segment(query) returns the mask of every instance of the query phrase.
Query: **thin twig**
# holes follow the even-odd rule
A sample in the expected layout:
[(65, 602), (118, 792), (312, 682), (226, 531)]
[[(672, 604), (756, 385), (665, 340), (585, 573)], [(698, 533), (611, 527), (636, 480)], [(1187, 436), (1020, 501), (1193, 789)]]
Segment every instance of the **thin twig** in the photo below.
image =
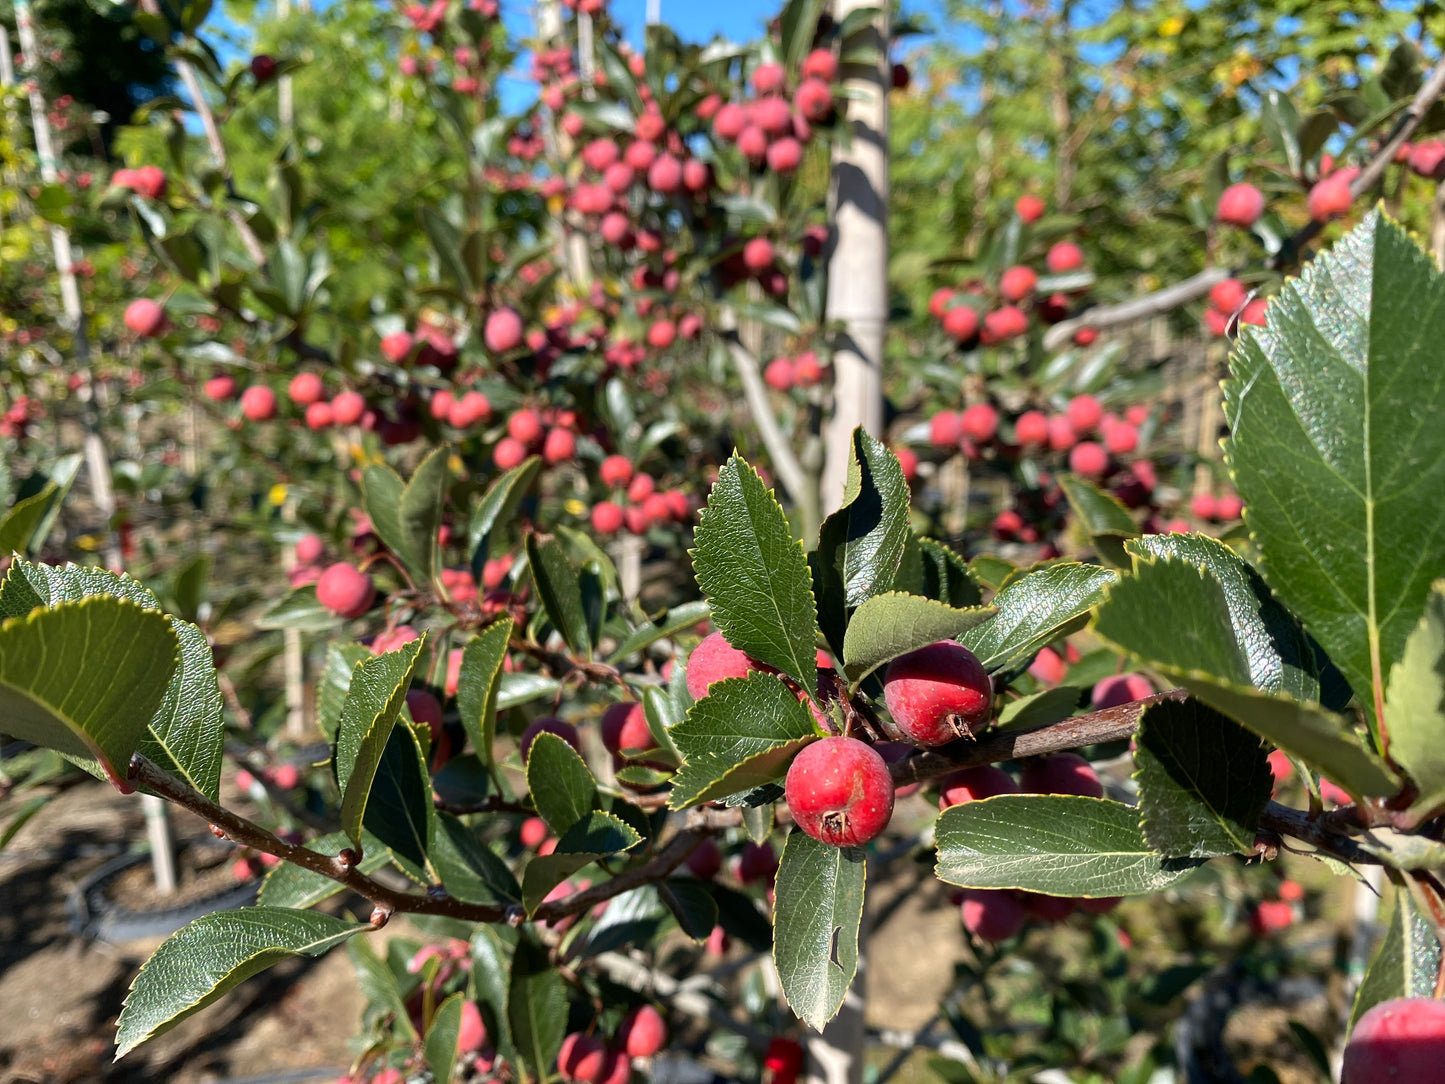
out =
[(749, 411), (779, 481), (794, 505), (802, 505), (808, 498), (808, 478), (791, 444), (779, 425), (762, 378), (758, 361), (743, 344), (736, 330), (736, 317), (726, 309), (722, 315), (722, 329), (731, 359), (740, 379)]

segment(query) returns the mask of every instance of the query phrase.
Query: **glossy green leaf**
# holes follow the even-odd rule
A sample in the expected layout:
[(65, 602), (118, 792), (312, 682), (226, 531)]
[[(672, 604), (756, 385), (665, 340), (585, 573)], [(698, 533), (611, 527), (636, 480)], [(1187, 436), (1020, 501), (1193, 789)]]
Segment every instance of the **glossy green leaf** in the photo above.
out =
[(457, 1045), (462, 1021), (462, 1011), (465, 995), (461, 992), (455, 992), (445, 999), (434, 1014), (423, 1043), (423, 1055), (427, 1066), (436, 1081), (446, 1082), (451, 1080), (458, 1053)]
[(541, 457), (532, 456), (516, 467), (498, 476), (490, 485), (473, 512), (468, 525), (468, 544), (472, 557), (473, 571), (478, 574), (488, 556), (490, 536), (495, 527), (509, 522), (543, 466)]
[(1340, 668), (1372, 720), (1383, 698), (1385, 682), (1424, 606), (1431, 583), (1445, 571), (1445, 520), (1439, 500), (1445, 484), (1445, 386), (1435, 366), (1421, 363), (1445, 337), (1445, 284), (1434, 262), (1401, 227), (1376, 210), (1270, 302), (1268, 327), (1249, 327), (1231, 358), (1231, 376), (1224, 386), (1226, 419), (1232, 432), (1225, 449), (1265, 578)]
[(866, 676), (893, 659), (940, 640), (951, 640), (993, 618), (999, 612), (993, 607), (954, 608), (936, 600), (894, 592), (871, 597), (857, 608), (848, 626), (844, 641), (844, 671), (852, 687), (856, 689)]
[(391, 727), (370, 787), (369, 799), (365, 804), (363, 826), (387, 847), (396, 863), (415, 880), (429, 884), (441, 879), (430, 858), (436, 834), (436, 817), (426, 760), (418, 735), (426, 735), (426, 727), (420, 724), (415, 730), (403, 722)]
[(348, 949), (359, 989), (366, 1001), (390, 1013), (402, 1039), (414, 1039), (418, 1037), (407, 1010), (398, 977), (399, 967), (395, 972), (387, 959), (381, 958), (366, 938), (349, 941)]
[(119, 1020), (116, 1041), (118, 1058), (209, 1005), (248, 978), (292, 956), (318, 956), (369, 926), (313, 912), (271, 907), (254, 907), (203, 915), (166, 939), (135, 976)]
[(773, 957), (784, 996), (795, 1013), (810, 1026), (820, 1031), (840, 1008), (857, 970), (859, 929), (863, 909), (866, 874), (865, 856), (860, 849), (834, 847), (815, 840), (800, 831), (792, 832), (783, 850), (775, 885)]
[(151, 721), (161, 707), (177, 665), (178, 643), (169, 619), (158, 611), (145, 609), (125, 599), (94, 597), (31, 612), (28, 617), (10, 619), (0, 626), (0, 715), (5, 733), (93, 765), (118, 785), (124, 785), (131, 755), (142, 744)]
[(816, 618), (810, 573), (801, 546), (795, 541), (781, 507), (751, 466), (735, 454), (722, 468), (697, 526), (692, 557), (696, 580), (711, 604), (713, 623), (732, 646), (760, 662), (776, 667), (808, 689), (816, 688)]
[(1023, 729), (1051, 724), (1071, 716), (1078, 706), (1082, 690), (1079, 686), (1061, 685), (1008, 702), (1000, 711), (997, 722), (999, 728)]
[(365, 659), (356, 665), (341, 712), (337, 731), (335, 756), (338, 786), (342, 795), (340, 818), (342, 828), (354, 842), (358, 841), (374, 777), (413, 676), (426, 639), (424, 635), (395, 651)]
[(656, 887), (659, 898), (676, 920), (680, 930), (693, 941), (700, 943), (706, 941), (714, 928), (718, 925), (719, 911), (717, 901), (703, 884), (694, 879), (674, 876), (658, 883)]
[(1202, 858), (1253, 851), (1259, 817), (1271, 795), (1274, 779), (1267, 760), (1267, 750), (1258, 736), (1221, 713), (1194, 699), (1183, 701), (1166, 701), (1149, 706), (1141, 716), (1134, 754), (1139, 795), (1139, 821), (1149, 845), (1163, 855)]
[(937, 877), (948, 883), (971, 888), (1013, 888), (1053, 895), (1093, 898), (1145, 894), (1159, 891), (1183, 879), (1201, 863), (1196, 859), (1164, 857), (1149, 846), (1140, 828), (1138, 811), (1115, 801), (1074, 796), (1005, 795), (950, 807), (936, 821)]
[(526, 548), (531, 572), (548, 619), (572, 651), (591, 656), (592, 643), (578, 575), (569, 562), (560, 543), (553, 538), (541, 542), (536, 534), (528, 534)]
[(554, 734), (543, 732), (537, 734), (530, 747), (526, 767), (527, 784), (538, 814), (559, 837), (599, 805), (595, 780), (583, 759), (566, 741)]
[(458, 678), (456, 700), (461, 720), (474, 749), (485, 765), (492, 763), (498, 700), (501, 687), (502, 668), (507, 656), (508, 644), (513, 631), (513, 622), (510, 616), (504, 615), (485, 628), (465, 644)]
[(920, 538), (917, 543), (920, 556), (922, 581), (918, 593), (944, 602), (956, 608), (967, 608), (980, 605), (982, 601), (981, 585), (967, 562), (957, 553), (945, 545), (932, 539)]
[(528, 930), (519, 937), (510, 972), (507, 1016), (515, 1050), (531, 1076), (544, 1081), (551, 1074), (567, 1025), (567, 1000), (562, 978), (551, 962), (547, 949)]
[(1090, 611), (1103, 600), (1105, 588), (1118, 579), (1117, 573), (1105, 568), (1073, 562), (1061, 562), (1045, 566), (1021, 576), (1000, 590), (991, 602), (998, 612), (994, 617), (960, 635), (958, 639), (978, 656), (988, 671), (994, 672), (1019, 665), (1056, 637), (1078, 626)]
[(172, 616), (169, 623), (178, 643), (177, 665), (160, 706), (151, 719), (147, 734), (142, 738), (139, 751), (167, 771), (186, 781), (196, 790), (213, 800), (218, 798), (225, 735), (224, 706), (211, 647), (204, 633), (193, 624)]
[(656, 746), (665, 752), (674, 764), (681, 762), (682, 756), (671, 734), (672, 728), (685, 717), (677, 703), (665, 688), (651, 687), (643, 691), (644, 715)]
[(1441, 960), (1441, 946), (1428, 920), (1420, 914), (1406, 890), (1398, 889), (1394, 892), (1395, 906), (1383, 938), (1356, 993), (1349, 1022), (1351, 1032), (1361, 1015), (1375, 1005), (1391, 999), (1405, 997), (1429, 998), (1433, 997)]
[(731, 678), (714, 684), (707, 696), (692, 705), (685, 718), (669, 731), (685, 761), (674, 778), (669, 804), (675, 810), (780, 779), (793, 755), (818, 734), (810, 710), (775, 676), (755, 672), (744, 678)]
[(1412, 807), (1424, 820), (1445, 808), (1445, 742), (1440, 741), (1445, 732), (1445, 580), (1435, 582), (1418, 625), (1408, 638), (1402, 658), (1390, 673), (1386, 702), (1386, 712), (1392, 760), (1409, 774), (1420, 792)]
[(256, 628), (264, 630), (296, 629), (302, 631), (323, 631), (333, 629), (342, 620), (317, 600), (315, 584), (309, 584), (292, 590), (286, 595), (268, 607), (256, 619)]
[(32, 537), (49, 510), (56, 493), (56, 487), (48, 485), (38, 493), (16, 502), (0, 519), (0, 554), (8, 555), (17, 552), (28, 552)]
[(622, 641), (609, 657), (608, 662), (615, 664), (662, 639), (668, 638), (695, 625), (709, 617), (710, 608), (705, 600), (698, 600), (673, 607), (663, 612), (650, 622), (635, 629)]
[(480, 924), (470, 940), (472, 952), (471, 983), (492, 1043), (503, 1057), (514, 1057), (508, 1012), (512, 942), (517, 935), (509, 928)]
[(369, 648), (359, 643), (332, 644), (328, 647), (325, 666), (317, 686), (317, 722), (319, 728), (329, 741), (334, 741), (342, 710), (356, 665), (374, 654)]
[[(257, 902), (262, 905), (281, 908), (304, 909), (330, 898), (344, 889), (339, 882), (292, 863), (283, 861), (269, 872), (261, 883)], [(364, 873), (372, 873), (389, 863), (390, 859), (386, 847), (370, 833), (363, 829), (362, 842), (363, 858), (357, 867)], [(334, 832), (306, 843), (308, 848), (324, 855), (334, 856), (352, 843), (344, 832)]]
[(397, 473), (381, 463), (368, 467), (363, 476), (365, 507), (377, 535), (422, 584), (431, 582), (437, 567), (438, 535), (450, 472), (451, 447), (443, 445), (433, 450), (420, 464), (410, 480), (404, 483)]
[(1129, 563), (1122, 544), (1124, 539), (1135, 538), (1140, 534), (1139, 528), (1125, 506), (1116, 498), (1076, 475), (1064, 474), (1058, 480), (1077, 522), (1089, 539), (1099, 556), (1114, 567), (1127, 568)]
[(1247, 650), (1248, 639), (1237, 638), (1228, 601), (1218, 581), (1202, 567), (1180, 559), (1139, 561), (1134, 575), (1115, 583), (1094, 624), (1098, 634), (1145, 665), (1165, 673), (1190, 689), (1195, 696), (1292, 754), (1310, 762), (1352, 793), (1372, 795), (1392, 794), (1398, 786), (1390, 772), (1345, 721), (1312, 704), (1252, 688), (1251, 663)]
[(841, 647), (844, 627), (848, 625), (848, 614), (871, 598), (893, 587), (911, 533), (909, 525), (909, 489), (897, 459), (883, 444), (859, 428), (852, 433), (851, 454), (841, 506), (824, 520), (811, 565), (815, 579), (812, 587), (819, 601), (819, 615), (828, 641), (836, 648)]

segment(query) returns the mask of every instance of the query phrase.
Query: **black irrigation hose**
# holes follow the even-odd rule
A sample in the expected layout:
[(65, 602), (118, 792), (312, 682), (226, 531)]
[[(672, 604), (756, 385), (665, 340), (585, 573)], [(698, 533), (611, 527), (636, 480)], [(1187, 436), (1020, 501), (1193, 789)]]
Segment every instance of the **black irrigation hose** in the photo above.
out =
[(215, 911), (254, 904), (260, 884), (253, 881), (231, 887), (223, 892), (175, 906), (151, 911), (134, 911), (120, 906), (106, 896), (105, 888), (123, 871), (150, 859), (149, 853), (142, 851), (125, 854), (105, 863), (79, 883), (66, 899), (66, 908), (72, 932), (80, 936), (112, 943), (168, 936), (195, 919)]

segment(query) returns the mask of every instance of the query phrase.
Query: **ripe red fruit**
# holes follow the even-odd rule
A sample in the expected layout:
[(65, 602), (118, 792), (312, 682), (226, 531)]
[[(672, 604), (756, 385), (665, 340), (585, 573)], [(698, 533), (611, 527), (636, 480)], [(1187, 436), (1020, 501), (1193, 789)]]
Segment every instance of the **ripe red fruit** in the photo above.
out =
[(646, 719), (643, 705), (638, 702), (623, 702), (610, 705), (603, 715), (600, 724), (600, 735), (604, 746), (611, 754), (620, 755), (626, 750), (647, 751), (656, 746)]
[(489, 314), (484, 329), (484, 341), (488, 350), (494, 353), (503, 353), (513, 350), (521, 344), (523, 337), (523, 326), (521, 318), (515, 311), (509, 308), (500, 308)]
[(319, 560), (324, 551), (324, 544), (322, 539), (315, 534), (309, 533), (299, 537), (295, 544), (295, 552), (297, 560), (303, 564), (312, 564)]
[(276, 76), (277, 63), (273, 57), (264, 54), (260, 54), (253, 57), (250, 63), (250, 70), (255, 81), (260, 85), (268, 82)]
[(634, 504), (641, 504), (655, 492), (656, 484), (652, 476), (644, 472), (640, 472), (634, 476), (627, 490), (627, 499)]
[(575, 726), (553, 716), (545, 716), (535, 720), (525, 728), (517, 743), (522, 762), (526, 762), (533, 742), (540, 733), (550, 733), (560, 737), (580, 753), (580, 740)]
[(1118, 422), (1107, 429), (1104, 435), (1104, 444), (1107, 451), (1113, 455), (1126, 455), (1136, 450), (1138, 446), (1138, 431), (1135, 426), (1127, 422)]
[(590, 515), (590, 521), (594, 530), (601, 534), (613, 534), (620, 530), (624, 521), (624, 511), (619, 505), (611, 501), (601, 501), (593, 508)]
[(165, 311), (158, 302), (144, 297), (133, 301), (128, 305), (124, 313), (123, 320), (127, 328), (143, 337), (157, 337), (162, 331), (166, 323)]
[(947, 287), (940, 287), (931, 294), (928, 306), (928, 311), (931, 316), (941, 321), (949, 310), (949, 305), (956, 295), (954, 291)]
[(631, 1059), (625, 1051), (607, 1049), (603, 1070), (596, 1084), (628, 1084), (631, 1078), (632, 1070)]
[(457, 1041), (457, 1053), (468, 1053), (480, 1051), (486, 1043), (487, 1034), (477, 1003), (470, 1001), (463, 1001), (461, 1009), (461, 1019)]
[(203, 387), (203, 394), (212, 401), (221, 402), (229, 400), (235, 393), (236, 385), (234, 378), (229, 375), (223, 374), (208, 378)]
[(1423, 998), (1396, 998), (1379, 1003), (1360, 1016), (1345, 1048), (1341, 1084), (1399, 1084), (1437, 1079), (1445, 1056), (1445, 1002)]
[(1153, 695), (1155, 690), (1148, 679), (1137, 673), (1108, 675), (1094, 685), (1091, 695), (1091, 702), (1094, 709), (1099, 710), (1141, 700)]
[(978, 334), (979, 322), (977, 311), (968, 304), (959, 304), (943, 313), (942, 324), (944, 332), (958, 342), (964, 342), (972, 339)]
[(712, 683), (728, 678), (745, 676), (754, 666), (746, 654), (732, 647), (719, 632), (713, 632), (703, 639), (693, 651), (689, 659), (686, 675), (686, 683), (689, 693), (695, 701), (708, 695)]
[(796, 169), (802, 161), (802, 145), (793, 137), (784, 137), (770, 144), (766, 153), (766, 159), (769, 169), (779, 173), (789, 173)]
[(1240, 318), (1240, 323), (1258, 326), (1266, 326), (1267, 299), (1257, 298), (1246, 304)]
[(962, 645), (952, 641), (939, 641), (893, 660), (888, 666), (884, 678), (884, 700), (892, 719), (908, 739), (918, 745), (931, 746), (942, 745), (971, 733), (986, 723), (991, 712), (993, 691), (991, 679), (975, 655)]
[(499, 441), (493, 451), (493, 463), (501, 470), (510, 470), (521, 464), (527, 457), (527, 448), (523, 443), (511, 437), (506, 437)]
[(765, 159), (769, 143), (767, 133), (759, 126), (755, 124), (749, 124), (738, 137), (737, 144), (740, 152), (749, 159), (755, 162), (760, 162)]
[(1103, 796), (1103, 787), (1095, 770), (1083, 757), (1073, 753), (1059, 753), (1029, 762), (1020, 773), (1020, 789), (1026, 793), (1043, 794), (1076, 795), (1098, 798)]
[(1026, 195), (1019, 198), (1015, 203), (1015, 211), (1020, 219), (1025, 223), (1032, 223), (1041, 218), (1045, 210), (1045, 205), (1042, 199), (1033, 195)]
[(683, 164), (671, 154), (661, 154), (652, 164), (648, 171), (647, 179), (649, 187), (658, 193), (667, 194), (675, 192), (682, 186)]
[(771, 882), (775, 876), (778, 868), (779, 860), (770, 843), (765, 841), (760, 844), (750, 842), (745, 845), (739, 859), (737, 873), (739, 881), (744, 884), (759, 882)]
[(1011, 302), (1020, 302), (1034, 290), (1038, 280), (1037, 273), (1025, 266), (1013, 266), (1004, 271), (1000, 278), (999, 292), (1004, 299)]
[(1025, 910), (1015, 894), (1006, 890), (989, 890), (969, 889), (963, 891), (960, 907), (963, 925), (970, 933), (984, 941), (999, 942), (1015, 936), (1022, 928), (1026, 919)]
[(627, 485), (633, 475), (633, 466), (626, 456), (615, 454), (605, 458), (599, 466), (599, 476), (603, 484), (613, 488), (617, 488)]
[(1027, 892), (1022, 894), (1022, 902), (1026, 912), (1031, 916), (1045, 922), (1054, 923), (1061, 922), (1073, 912), (1076, 901), (1070, 897), (1053, 896), (1037, 893)]
[(975, 403), (964, 409), (960, 417), (961, 430), (964, 436), (979, 444), (983, 444), (993, 439), (998, 429), (998, 414), (994, 407), (987, 403)]
[(1214, 497), (1209, 493), (1196, 494), (1191, 500), (1190, 505), (1191, 513), (1197, 518), (1205, 520), (1214, 519), (1216, 512), (1216, 505)]
[(802, 352), (793, 362), (793, 377), (799, 387), (811, 387), (817, 385), (823, 377), (823, 368), (817, 356), (812, 350)]
[(718, 111), (713, 121), (714, 132), (721, 140), (730, 141), (737, 140), (747, 125), (747, 114), (744, 108), (736, 103), (725, 103)]
[(811, 121), (817, 122), (825, 119), (833, 108), (833, 98), (831, 90), (826, 81), (816, 78), (808, 78), (801, 83), (794, 95), (794, 106), (801, 115)]
[(299, 406), (305, 407), (317, 402), (322, 398), (324, 389), (321, 377), (317, 374), (309, 372), (302, 372), (293, 377), (288, 386), (288, 394), (293, 403)]
[(1021, 445), (1040, 445), (1046, 442), (1048, 438), (1048, 420), (1042, 412), (1034, 410), (1020, 415), (1015, 421), (1015, 439)]
[(652, 1056), (662, 1049), (667, 1040), (667, 1028), (661, 1014), (652, 1005), (642, 1005), (624, 1018), (616, 1034), (616, 1039), (630, 1057), (639, 1058)]
[(569, 430), (559, 427), (548, 430), (542, 451), (544, 461), (550, 465), (556, 465), (571, 459), (575, 453), (576, 447), (576, 439), (574, 434)]
[(937, 448), (956, 448), (963, 435), (961, 415), (957, 412), (944, 410), (935, 413), (930, 420), (930, 443)]
[(1067, 669), (1065, 662), (1053, 648), (1046, 647), (1041, 650), (1028, 668), (1031, 675), (1045, 684), (1052, 685), (1062, 681), (1066, 675)]
[(656, 349), (663, 350), (668, 348), (675, 342), (677, 334), (676, 326), (672, 321), (664, 319), (654, 322), (648, 329), (647, 338), (649, 345)]
[(607, 1066), (607, 1051), (600, 1040), (592, 1036), (573, 1032), (564, 1039), (558, 1055), (558, 1071), (565, 1081), (587, 1084), (600, 1084)]
[(535, 411), (524, 408), (513, 413), (508, 419), (507, 428), (509, 436), (525, 445), (533, 445), (542, 438), (543, 430), (541, 418)]
[(1098, 332), (1096, 328), (1086, 326), (1078, 328), (1072, 335), (1072, 340), (1075, 346), (1086, 347), (1091, 345), (1097, 340)]
[(995, 765), (986, 765), (959, 770), (945, 775), (940, 781), (939, 810), (956, 805), (984, 799), (998, 795), (1018, 793), (1018, 786), (1009, 774)]
[(1013, 306), (1006, 306), (986, 314), (984, 319), (983, 338), (988, 343), (1002, 343), (1026, 333), (1028, 329), (1028, 318), (1022, 310)]
[(1221, 522), (1231, 522), (1240, 518), (1242, 514), (1243, 502), (1237, 495), (1228, 494), (1216, 498), (1215, 507), (1215, 516)]
[(394, 364), (399, 364), (409, 356), (414, 343), (413, 337), (405, 331), (397, 331), (384, 336), (380, 341), (380, 351), (385, 358)]
[(1098, 426), (1103, 417), (1103, 408), (1097, 399), (1090, 395), (1079, 395), (1071, 400), (1066, 409), (1066, 415), (1074, 432), (1080, 435), (1090, 432)]
[(530, 817), (523, 821), (519, 830), (519, 838), (524, 847), (535, 849), (547, 838), (548, 828), (544, 820), (538, 817)]
[(1270, 936), (1289, 928), (1294, 922), (1294, 910), (1290, 903), (1280, 900), (1265, 900), (1258, 903), (1250, 917), (1251, 931), (1258, 937)]
[(763, 376), (766, 383), (771, 387), (781, 392), (786, 392), (792, 389), (794, 385), (794, 368), (791, 359), (779, 357), (773, 360), (765, 367)]
[(277, 412), (277, 401), (275, 393), (270, 387), (263, 385), (257, 385), (246, 388), (240, 399), (242, 413), (247, 419), (258, 422), (273, 419)]
[(319, 603), (339, 616), (350, 618), (359, 616), (370, 607), (375, 596), (375, 588), (370, 576), (351, 565), (343, 562), (338, 562), (328, 567), (316, 583), (316, 595)]
[(682, 184), (689, 192), (698, 193), (705, 191), (711, 185), (712, 175), (709, 165), (699, 159), (689, 158), (683, 163), (682, 174)]
[(1432, 139), (1417, 144), (1411, 149), (1408, 160), (1410, 169), (1418, 175), (1427, 179), (1440, 180), (1445, 176), (1445, 143), (1437, 139)]
[(1094, 442), (1081, 442), (1072, 449), (1069, 456), (1069, 466), (1072, 471), (1085, 477), (1096, 478), (1104, 474), (1108, 466), (1108, 455), (1102, 446)]
[(687, 869), (700, 880), (711, 880), (722, 868), (722, 853), (714, 840), (709, 837), (690, 853), (686, 861)]
[(361, 394), (353, 391), (344, 391), (333, 398), (330, 404), (333, 419), (336, 424), (343, 425), (353, 425), (361, 421), (366, 409), (365, 400)]
[(1353, 201), (1348, 173), (1340, 172), (1326, 177), (1315, 184), (1310, 191), (1307, 198), (1307, 209), (1310, 216), (1314, 221), (1323, 223), (1347, 214)]
[(1211, 290), (1209, 296), (1211, 304), (1215, 310), (1226, 315), (1232, 315), (1244, 304), (1247, 293), (1245, 286), (1239, 280), (1231, 278), (1216, 284)]
[(473, 390), (467, 392), (451, 406), (448, 416), (449, 423), (458, 428), (466, 428), (490, 418), (492, 412), (490, 403), (483, 393)]
[(318, 402), (307, 406), (305, 413), (305, 423), (311, 430), (321, 430), (329, 427), (335, 422), (334, 413), (330, 403)]
[(751, 82), (754, 89), (758, 94), (772, 94), (783, 87), (785, 80), (785, 72), (781, 65), (776, 63), (762, 63), (752, 73)]
[(801, 66), (801, 74), (806, 78), (816, 78), (826, 82), (831, 82), (836, 76), (838, 68), (838, 62), (831, 50), (819, 48), (812, 51), (805, 57)]
[(895, 455), (899, 462), (905, 481), (910, 483), (916, 478), (919, 462), (918, 455), (909, 448), (901, 447), (894, 450)]
[(1219, 199), (1216, 216), (1218, 221), (1247, 229), (1252, 227), (1263, 213), (1265, 206), (1265, 198), (1262, 192), (1252, 184), (1238, 183), (1225, 188)]
[(1062, 241), (1053, 245), (1049, 250), (1046, 256), (1046, 266), (1051, 273), (1059, 274), (1079, 269), (1084, 265), (1085, 259), (1082, 249), (1072, 242)]
[(878, 836), (886, 827), (893, 812), (894, 790), (886, 763), (876, 750), (856, 738), (828, 737), (806, 746), (794, 759), (785, 777), (785, 796), (797, 826), (816, 840), (836, 846), (862, 846)]
[(1048, 447), (1054, 451), (1065, 451), (1073, 447), (1077, 440), (1077, 436), (1066, 415), (1055, 415), (1048, 418), (1047, 424), (1048, 432)]
[(744, 246), (742, 253), (743, 264), (750, 270), (755, 272), (764, 270), (772, 265), (774, 257), (774, 249), (771, 241), (762, 237), (756, 237), (749, 240)]

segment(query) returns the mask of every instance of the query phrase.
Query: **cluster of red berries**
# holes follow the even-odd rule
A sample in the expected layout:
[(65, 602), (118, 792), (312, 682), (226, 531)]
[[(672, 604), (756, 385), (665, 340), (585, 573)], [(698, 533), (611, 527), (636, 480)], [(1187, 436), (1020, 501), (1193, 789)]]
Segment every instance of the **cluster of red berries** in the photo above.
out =
[(779, 174), (793, 173), (801, 163), (805, 146), (812, 139), (812, 125), (830, 120), (834, 112), (834, 96), (830, 85), (838, 73), (838, 61), (830, 50), (820, 48), (807, 55), (801, 66), (801, 79), (788, 97), (788, 74), (782, 65), (772, 62), (760, 63), (752, 72), (750, 82), (755, 97), (741, 102), (723, 102), (719, 95), (711, 95), (698, 104), (697, 116), (704, 121), (711, 120), (713, 133), (719, 143), (733, 144), (754, 169), (766, 169)]
[(636, 471), (628, 457), (615, 454), (605, 458), (599, 466), (598, 474), (600, 482), (613, 492), (613, 497), (596, 502), (590, 513), (590, 521), (594, 530), (603, 535), (612, 535), (625, 528), (630, 534), (643, 535), (651, 527), (674, 523), (683, 524), (690, 520), (694, 511), (694, 503), (687, 493), (679, 489), (659, 490), (653, 475)]
[(771, 387), (780, 392), (788, 392), (794, 389), (807, 389), (818, 385), (824, 380), (827, 370), (814, 350), (805, 350), (793, 357), (780, 356), (772, 360), (764, 369), (764, 380)]
[(667, 1039), (666, 1024), (661, 1014), (651, 1005), (642, 1005), (628, 1012), (608, 1043), (594, 1034), (579, 1032), (568, 1034), (564, 1039), (557, 1060), (558, 1075), (565, 1081), (580, 1084), (625, 1084), (631, 1077), (633, 1059), (651, 1057), (662, 1049)]

